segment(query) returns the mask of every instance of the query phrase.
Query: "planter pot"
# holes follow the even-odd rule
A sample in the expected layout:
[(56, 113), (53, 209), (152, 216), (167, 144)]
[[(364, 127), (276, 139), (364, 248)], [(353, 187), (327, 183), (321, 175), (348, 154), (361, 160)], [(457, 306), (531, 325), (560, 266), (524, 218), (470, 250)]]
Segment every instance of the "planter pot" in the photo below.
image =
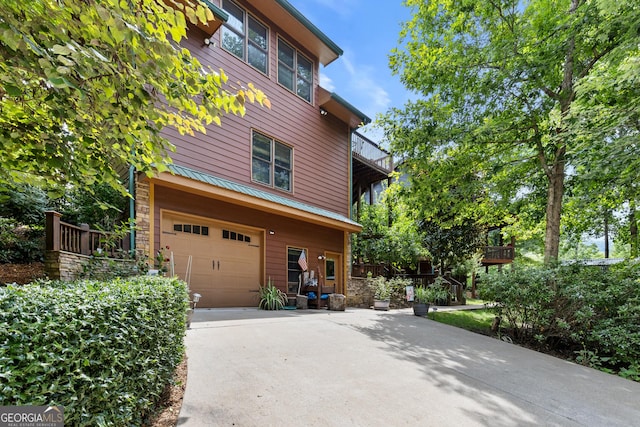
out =
[(414, 303), (413, 305), (414, 315), (422, 317), (426, 315), (427, 315), (429, 308), (430, 304), (418, 303)]
[(388, 311), (390, 302), (389, 300), (374, 300), (374, 308), (375, 310), (379, 310)]

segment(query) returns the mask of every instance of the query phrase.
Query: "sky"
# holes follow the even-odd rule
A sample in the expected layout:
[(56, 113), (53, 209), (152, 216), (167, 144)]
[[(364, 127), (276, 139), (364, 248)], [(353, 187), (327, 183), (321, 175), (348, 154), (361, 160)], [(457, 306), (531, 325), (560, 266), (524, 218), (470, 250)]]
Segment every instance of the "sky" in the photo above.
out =
[[(397, 46), (402, 22), (410, 20), (410, 9), (402, 5), (402, 0), (373, 1), (369, 0), (287, 0), (327, 36), (343, 50), (343, 55), (326, 67), (320, 66), (320, 86), (337, 94), (373, 120), (380, 114), (393, 107), (402, 107), (411, 95), (403, 86), (398, 76), (393, 76), (388, 65), (388, 56), (391, 50)], [(380, 141), (380, 132), (369, 125), (358, 130), (376, 142)]]

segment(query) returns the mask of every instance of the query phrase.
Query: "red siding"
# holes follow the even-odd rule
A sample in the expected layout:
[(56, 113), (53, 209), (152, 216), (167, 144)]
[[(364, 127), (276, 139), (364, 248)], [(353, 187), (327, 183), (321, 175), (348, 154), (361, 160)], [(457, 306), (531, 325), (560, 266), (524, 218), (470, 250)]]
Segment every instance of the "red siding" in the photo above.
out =
[[(154, 233), (156, 237), (156, 247), (153, 252), (159, 250), (160, 222), (160, 210), (165, 209), (258, 228), (266, 230), (264, 251), (266, 258), (265, 282), (270, 276), (279, 289), (286, 290), (287, 256), (287, 246), (307, 249), (309, 257), (309, 269), (318, 269), (317, 257), (326, 251), (342, 253), (344, 235), (342, 231), (314, 225), (251, 209), (243, 208), (228, 203), (222, 202), (160, 186), (156, 186), (154, 192), (155, 196), (154, 213)], [(273, 230), (276, 234), (270, 235), (267, 230)]]
[[(300, 49), (285, 31), (270, 24), (257, 12), (249, 11), (269, 27), (269, 76), (263, 74), (224, 50), (220, 46), (220, 31), (213, 36), (211, 47), (203, 47), (204, 33), (197, 29), (191, 30), (185, 45), (203, 64), (216, 70), (222, 68), (232, 84), (236, 87), (250, 82), (265, 92), (272, 105), (271, 110), (249, 103), (246, 115), (242, 118), (230, 115), (223, 117), (221, 128), (213, 124), (207, 127), (207, 135), (183, 136), (168, 128), (164, 134), (177, 146), (177, 151), (172, 156), (175, 163), (291, 198), (349, 216), (349, 132), (348, 125), (330, 116), (321, 116), (316, 102), (318, 75), (318, 64), (315, 58), (301, 50), (306, 56), (315, 61), (313, 104), (308, 103), (277, 83), (277, 38), (279, 33), (288, 43)], [(293, 147), (293, 193), (287, 193), (251, 182), (251, 132), (252, 128)], [(247, 7), (240, 0), (240, 6)]]

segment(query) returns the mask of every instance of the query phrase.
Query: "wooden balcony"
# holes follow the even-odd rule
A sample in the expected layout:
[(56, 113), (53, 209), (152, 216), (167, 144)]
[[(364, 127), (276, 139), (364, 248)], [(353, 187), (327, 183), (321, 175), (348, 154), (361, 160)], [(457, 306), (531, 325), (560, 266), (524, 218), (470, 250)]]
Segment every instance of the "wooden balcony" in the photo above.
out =
[(377, 144), (364, 136), (356, 132), (352, 132), (352, 150), (353, 158), (363, 164), (361, 165), (372, 169), (382, 175), (382, 179), (388, 176), (393, 170), (393, 159), (390, 153), (382, 148)]
[(481, 261), (483, 266), (500, 265), (512, 263), (515, 257), (515, 248), (512, 246), (488, 246), (484, 248), (483, 257)]

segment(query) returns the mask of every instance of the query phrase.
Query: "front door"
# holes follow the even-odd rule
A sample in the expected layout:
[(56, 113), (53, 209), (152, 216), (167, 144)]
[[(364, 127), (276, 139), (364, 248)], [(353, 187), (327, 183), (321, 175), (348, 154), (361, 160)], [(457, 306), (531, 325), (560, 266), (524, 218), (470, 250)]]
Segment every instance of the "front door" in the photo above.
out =
[(337, 253), (327, 252), (325, 262), (325, 286), (335, 286), (335, 292), (344, 294), (342, 275), (343, 268), (342, 263), (342, 254)]

